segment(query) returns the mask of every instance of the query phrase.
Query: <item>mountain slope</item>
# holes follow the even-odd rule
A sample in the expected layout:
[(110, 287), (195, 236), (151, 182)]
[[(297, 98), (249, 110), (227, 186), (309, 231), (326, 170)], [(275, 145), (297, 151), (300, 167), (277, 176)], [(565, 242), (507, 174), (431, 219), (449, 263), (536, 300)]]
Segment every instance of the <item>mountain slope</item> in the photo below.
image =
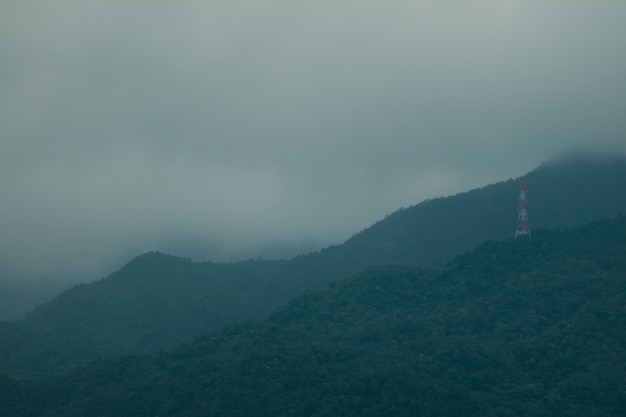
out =
[(565, 228), (583, 224), (601, 218), (609, 218), (626, 212), (626, 158), (621, 156), (611, 158), (578, 154), (572, 154), (548, 161), (531, 172), (515, 180), (510, 180), (444, 198), (429, 200), (409, 208), (399, 210), (335, 248), (338, 257), (363, 257), (376, 260), (382, 263), (391, 262), (428, 267), (441, 267), (458, 255), (487, 240), (505, 238), (514, 232), (516, 224), (517, 184), (521, 180), (529, 185), (530, 228)]
[[(450, 197), (431, 200), (396, 212), (340, 245), (287, 261), (249, 261), (232, 264), (199, 263), (154, 252), (140, 256), (112, 275), (95, 283), (78, 286), (32, 312), (19, 322), (0, 326), (0, 372), (20, 376), (54, 373), (99, 358), (135, 353), (152, 352), (171, 347), (195, 335), (247, 319), (262, 317), (307, 289), (321, 288), (327, 283), (374, 265), (395, 263), (439, 268), (459, 254), (486, 240), (510, 236), (515, 228), (516, 181), (510, 180)], [(626, 212), (626, 157), (600, 159), (578, 157), (547, 163), (523, 177), (530, 187), (531, 226), (564, 227)]]
[(378, 267), (295, 300), (262, 322), (240, 324), (202, 337), (175, 350), (150, 357), (130, 357), (92, 365), (40, 386), (5, 389), (7, 407), (21, 398), (41, 397), (22, 415), (61, 416), (112, 416), (153, 415), (186, 416), (217, 415), (294, 416), (506, 416), (623, 416), (626, 412), (626, 247), (626, 216), (565, 231), (538, 231), (532, 240), (510, 239), (500, 242), (489, 242), (458, 258), (445, 270), (437, 272), (402, 266)]

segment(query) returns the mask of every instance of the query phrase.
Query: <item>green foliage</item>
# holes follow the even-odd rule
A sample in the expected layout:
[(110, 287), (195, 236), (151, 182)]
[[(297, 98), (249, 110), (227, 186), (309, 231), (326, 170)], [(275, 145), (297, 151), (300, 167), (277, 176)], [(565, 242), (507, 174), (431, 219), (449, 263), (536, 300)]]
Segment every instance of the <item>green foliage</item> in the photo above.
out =
[(383, 266), (369, 269), (353, 277), (331, 284), (324, 291), (307, 292), (264, 320), (239, 324), (198, 338), (171, 351), (151, 356), (130, 357), (100, 362), (56, 378), (49, 385), (18, 387), (0, 379), (0, 390), (9, 388), (12, 399), (21, 398), (32, 407), (14, 414), (50, 416), (130, 416), (139, 415), (196, 416), (535, 416), (624, 416), (626, 410), (626, 216), (564, 231), (537, 231), (531, 240), (514, 239), (486, 243), (453, 261), (444, 271), (430, 271), (407, 266)]
[[(250, 319), (265, 317), (292, 298), (312, 289), (316, 289), (372, 266), (392, 263), (428, 267), (442, 267), (456, 256), (489, 239), (499, 239), (512, 235), (515, 225), (516, 181), (511, 180), (450, 197), (431, 200), (396, 212), (340, 245), (287, 261), (249, 261), (230, 264), (200, 263), (159, 253), (149, 253), (138, 257), (117, 272), (95, 283), (77, 286), (30, 313), (21, 322), (0, 324), (0, 372), (21, 377), (54, 374), (97, 359), (130, 354), (153, 353), (170, 348), (197, 335)], [(531, 226), (566, 227), (624, 212), (626, 208), (626, 159), (617, 158), (604, 160), (570, 160), (546, 164), (523, 177), (530, 185)], [(510, 259), (488, 263), (502, 254), (490, 253), (491, 246), (486, 246), (476, 268), (464, 291), (478, 296), (488, 289), (483, 279), (496, 276), (519, 260)], [(606, 255), (602, 262), (607, 269), (619, 262), (615, 256)], [(547, 255), (529, 248), (523, 248), (538, 260)], [(515, 266), (520, 274), (533, 263), (524, 262)], [(534, 230), (533, 245), (540, 245), (539, 231)], [(588, 248), (585, 242), (576, 249), (578, 255)], [(521, 242), (510, 241), (509, 245), (521, 246)]]
[[(409, 208), (400, 210), (353, 237), (343, 245), (333, 248), (339, 258), (365, 257), (378, 260), (380, 264), (392, 262), (427, 267), (439, 268), (457, 256), (488, 240), (502, 239), (514, 233), (516, 217), (517, 180), (509, 180), (449, 197), (433, 199)], [(518, 179), (529, 184), (529, 204), (531, 228), (565, 228), (583, 224), (602, 218), (610, 218), (626, 212), (626, 161), (625, 157), (605, 158), (577, 156), (547, 163)]]

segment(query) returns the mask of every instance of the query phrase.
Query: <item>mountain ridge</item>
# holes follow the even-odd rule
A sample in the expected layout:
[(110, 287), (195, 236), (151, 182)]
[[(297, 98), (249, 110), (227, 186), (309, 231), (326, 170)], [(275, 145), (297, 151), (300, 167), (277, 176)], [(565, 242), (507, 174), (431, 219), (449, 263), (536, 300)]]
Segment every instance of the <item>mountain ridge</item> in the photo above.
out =
[(375, 266), (317, 291), (309, 291), (262, 320), (237, 324), (199, 337), (169, 351), (153, 355), (105, 360), (43, 382), (31, 383), (0, 379), (0, 407), (12, 410), (14, 417), (170, 415), (174, 416), (218, 415), (293, 416), (464, 416), (623, 416), (626, 410), (626, 342), (623, 337), (626, 322), (626, 215), (565, 230), (538, 230), (533, 239), (509, 239), (487, 242), (455, 259), (441, 271), (399, 265)]
[[(513, 235), (515, 225), (516, 180), (505, 181), (448, 197), (431, 200), (397, 211), (338, 245), (288, 260), (268, 261), (252, 260), (229, 264), (201, 263), (157, 252), (140, 255), (113, 274), (94, 283), (78, 285), (28, 314), (20, 322), (0, 325), (0, 334), (5, 342), (0, 347), (0, 372), (22, 376), (56, 373), (91, 360), (113, 356), (151, 352), (169, 348), (195, 335), (248, 319), (263, 317), (306, 290), (319, 288), (374, 265), (392, 263), (428, 267), (442, 267), (456, 256), (484, 241)], [(520, 178), (529, 183), (531, 227), (564, 227), (618, 214), (626, 210), (626, 156), (600, 160), (593, 159), (544, 164)]]

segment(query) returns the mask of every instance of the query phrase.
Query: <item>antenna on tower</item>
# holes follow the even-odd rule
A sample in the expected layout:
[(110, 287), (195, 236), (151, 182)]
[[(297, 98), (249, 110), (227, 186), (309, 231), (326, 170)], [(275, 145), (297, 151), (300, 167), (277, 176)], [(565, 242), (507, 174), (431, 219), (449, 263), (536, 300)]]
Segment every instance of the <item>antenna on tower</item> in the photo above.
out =
[(519, 236), (526, 236), (531, 237), (531, 234), (528, 222), (527, 197), (528, 192), (526, 182), (520, 181), (518, 187), (518, 207), (517, 211), (518, 215), (518, 219), (517, 226), (515, 234), (515, 239)]

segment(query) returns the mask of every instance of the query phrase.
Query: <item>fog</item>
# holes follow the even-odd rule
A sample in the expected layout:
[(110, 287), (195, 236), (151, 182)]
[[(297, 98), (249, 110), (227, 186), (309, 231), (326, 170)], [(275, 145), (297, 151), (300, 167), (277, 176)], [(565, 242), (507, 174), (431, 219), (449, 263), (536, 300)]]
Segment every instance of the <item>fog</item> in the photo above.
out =
[(199, 260), (230, 261), (249, 258), (285, 258), (340, 242), (399, 208), (523, 174), (554, 155), (576, 147), (625, 150), (626, 112), (626, 4), (622, 1), (540, 1), (536, 0), (424, 1), (325, 0), (314, 2), (275, 0), (147, 2), (106, 0), (11, 1), (0, 2), (0, 189), (0, 283), (75, 282), (99, 279), (145, 251), (158, 250)]

